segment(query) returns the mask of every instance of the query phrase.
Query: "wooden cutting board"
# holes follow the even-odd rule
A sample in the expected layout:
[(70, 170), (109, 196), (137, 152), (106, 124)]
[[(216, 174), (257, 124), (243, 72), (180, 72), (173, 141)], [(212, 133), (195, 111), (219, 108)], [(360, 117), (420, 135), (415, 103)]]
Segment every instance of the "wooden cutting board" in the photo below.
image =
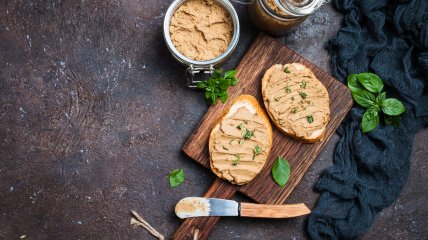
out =
[[(255, 96), (263, 107), (261, 92), (261, 80), (266, 70), (275, 64), (283, 64), (296, 62), (301, 63), (309, 67), (328, 90), (330, 98), (331, 117), (323, 141), (313, 144), (304, 144), (296, 141), (286, 136), (273, 126), (273, 146), (269, 157), (261, 173), (251, 182), (243, 186), (236, 186), (217, 178), (204, 197), (232, 198), (237, 190), (260, 203), (279, 204), (283, 203), (303, 177), (307, 170), (327, 143), (352, 106), (353, 102), (351, 95), (346, 86), (316, 66), (293, 51), (262, 32), (255, 40), (237, 68), (237, 77), (240, 81), (235, 87), (231, 87), (229, 91), (229, 101), (225, 104), (220, 104), (210, 107), (183, 147), (183, 152), (206, 168), (210, 169), (208, 147), (208, 140), (211, 128), (217, 119), (221, 116), (223, 111), (228, 108), (235, 98), (243, 94), (249, 94)], [(174, 239), (192, 239), (197, 228), (198, 239), (207, 239), (219, 217), (198, 218), (186, 219), (174, 235)], [(271, 174), (271, 168), (278, 155), (283, 156), (290, 162), (291, 174), (288, 182), (284, 188), (279, 187), (273, 180)]]

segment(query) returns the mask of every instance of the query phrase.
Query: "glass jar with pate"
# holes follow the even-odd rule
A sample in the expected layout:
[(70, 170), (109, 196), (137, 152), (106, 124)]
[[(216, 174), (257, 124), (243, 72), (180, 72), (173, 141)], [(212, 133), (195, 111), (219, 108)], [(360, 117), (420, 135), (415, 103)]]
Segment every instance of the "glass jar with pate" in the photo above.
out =
[(324, 2), (324, 0), (251, 0), (249, 7), (249, 14), (255, 26), (261, 30), (273, 36), (280, 36), (285, 35), (287, 31), (303, 22), (306, 18), (321, 6)]
[(225, 62), (234, 50), (238, 42), (240, 29), (238, 16), (234, 8), (230, 2), (226, 0), (175, 0), (170, 6), (165, 15), (163, 27), (165, 41), (173, 57), (181, 63), (187, 66), (186, 73), (187, 86), (193, 88), (197, 86), (198, 81), (194, 80), (195, 74), (201, 73), (212, 74), (215, 68)]

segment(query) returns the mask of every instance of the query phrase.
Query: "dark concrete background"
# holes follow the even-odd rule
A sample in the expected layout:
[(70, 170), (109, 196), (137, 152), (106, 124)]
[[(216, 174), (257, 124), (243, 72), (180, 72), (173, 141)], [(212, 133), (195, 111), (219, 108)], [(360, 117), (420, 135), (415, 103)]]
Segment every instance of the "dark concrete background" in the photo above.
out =
[[(182, 145), (207, 109), (200, 92), (184, 88), (183, 69), (170, 55), (164, 43), (161, 28), (164, 15), (171, 1), (60, 0), (14, 1), (2, 0), (0, 4), (0, 239), (15, 239), (24, 234), (30, 239), (153, 239), (144, 229), (131, 229), (129, 210), (134, 209), (166, 236), (170, 236), (181, 221), (172, 214), (175, 203), (184, 196), (201, 196), (214, 180), (214, 175), (179, 152)], [(411, 176), (399, 199), (378, 216), (366, 239), (428, 239), (427, 181), (428, 130), (423, 130), (416, 136), (413, 148)], [(336, 33), (340, 25), (341, 17), (328, 3), (296, 30), (279, 40), (329, 72), (329, 58), (324, 48), (326, 41)], [(305, 218), (278, 220), (228, 218), (220, 221), (211, 239), (305, 239)], [(311, 190), (319, 173), (330, 164), (337, 136), (334, 136), (287, 202), (304, 202), (313, 207), (318, 195)], [(244, 6), (236, 5), (242, 26), (240, 43), (233, 56), (223, 68), (235, 68), (258, 32), (251, 24)], [(168, 184), (168, 172), (176, 168), (183, 168), (186, 175), (185, 184), (171, 190)], [(238, 200), (250, 200), (237, 195)]]

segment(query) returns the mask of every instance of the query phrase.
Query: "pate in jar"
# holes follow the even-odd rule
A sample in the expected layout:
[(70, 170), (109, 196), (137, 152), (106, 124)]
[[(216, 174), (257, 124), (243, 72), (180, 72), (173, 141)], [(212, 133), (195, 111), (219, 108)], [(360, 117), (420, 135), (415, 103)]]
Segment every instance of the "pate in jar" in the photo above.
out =
[(169, 8), (165, 16), (164, 23), (164, 37), (168, 47), (173, 57), (181, 63), (187, 66), (186, 72), (187, 86), (194, 89), (199, 81), (194, 80), (194, 75), (200, 73), (212, 74), (215, 68), (221, 65), (231, 54), (234, 50), (239, 40), (239, 22), (237, 14), (232, 5), (228, 0), (175, 0)]
[(316, 10), (323, 4), (324, 0), (252, 0), (249, 6), (249, 14), (255, 26), (261, 30), (273, 36), (281, 36), (286, 34), (288, 30), (289, 30), (303, 22), (306, 18)]

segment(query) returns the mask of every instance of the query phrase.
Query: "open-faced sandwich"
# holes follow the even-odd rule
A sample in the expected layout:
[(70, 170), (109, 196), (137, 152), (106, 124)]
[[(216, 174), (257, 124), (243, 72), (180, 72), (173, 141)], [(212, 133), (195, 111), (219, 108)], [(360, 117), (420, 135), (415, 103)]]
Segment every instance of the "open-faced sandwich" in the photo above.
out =
[(255, 98), (249, 95), (242, 95), (236, 99), (232, 105), (215, 124), (210, 134), (209, 143), (210, 163), (212, 171), (219, 177), (229, 181), (234, 184), (241, 185), (250, 182), (262, 169), (269, 155), (272, 144), (272, 128), (268, 118), (260, 106)]
[(299, 63), (294, 63), (283, 65), (277, 64), (267, 70), (262, 80), (262, 92), (264, 103), (268, 113), (275, 124), (282, 132), (302, 142), (311, 143), (319, 141), (323, 138), (330, 115), (330, 105), (329, 95), (326, 88), (315, 76), (310, 69)]

